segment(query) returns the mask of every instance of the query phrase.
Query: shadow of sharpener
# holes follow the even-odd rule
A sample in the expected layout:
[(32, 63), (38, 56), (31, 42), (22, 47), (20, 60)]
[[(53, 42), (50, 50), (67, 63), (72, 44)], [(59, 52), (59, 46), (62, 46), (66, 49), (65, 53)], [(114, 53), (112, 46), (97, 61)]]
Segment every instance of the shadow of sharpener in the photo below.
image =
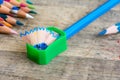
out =
[(27, 52), (27, 57), (31, 60), (38, 64), (42, 65), (46, 65), (47, 64), (58, 55), (63, 52), (67, 49), (67, 41), (65, 32), (57, 28), (53, 27), (48, 27), (48, 29), (56, 32), (61, 36), (51, 44), (44, 50), (39, 50), (35, 48), (31, 45), (30, 44), (26, 44)]

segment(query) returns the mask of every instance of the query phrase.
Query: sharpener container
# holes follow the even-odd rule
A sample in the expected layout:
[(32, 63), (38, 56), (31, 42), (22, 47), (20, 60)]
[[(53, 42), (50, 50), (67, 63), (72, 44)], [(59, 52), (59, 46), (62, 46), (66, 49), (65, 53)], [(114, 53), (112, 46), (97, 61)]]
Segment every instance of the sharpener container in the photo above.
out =
[(35, 48), (31, 45), (30, 44), (26, 44), (27, 52), (27, 57), (31, 60), (38, 64), (42, 65), (46, 65), (47, 64), (58, 55), (67, 49), (67, 43), (66, 36), (65, 32), (57, 28), (53, 27), (48, 27), (47, 29), (57, 32), (57, 33), (61, 36), (52, 43), (44, 50), (39, 50)]

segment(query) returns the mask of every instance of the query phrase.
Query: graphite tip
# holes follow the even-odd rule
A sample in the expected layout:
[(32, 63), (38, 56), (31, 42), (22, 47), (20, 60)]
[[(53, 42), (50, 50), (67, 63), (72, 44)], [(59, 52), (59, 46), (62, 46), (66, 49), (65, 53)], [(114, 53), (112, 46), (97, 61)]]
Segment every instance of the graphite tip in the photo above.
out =
[(26, 18), (28, 18), (33, 19), (34, 17), (28, 14), (26, 14)]
[(19, 33), (13, 30), (11, 30), (11, 34), (19, 35), (17, 34)]
[(101, 31), (98, 35), (98, 36), (102, 36), (105, 35), (107, 31), (105, 30)]
[(29, 0), (27, 0), (25, 1), (29, 4), (33, 4), (34, 3)]
[(17, 20), (16, 23), (16, 25), (21, 26), (25, 25), (21, 22)]
[(29, 12), (29, 13), (36, 14), (38, 13), (32, 10), (30, 11)]

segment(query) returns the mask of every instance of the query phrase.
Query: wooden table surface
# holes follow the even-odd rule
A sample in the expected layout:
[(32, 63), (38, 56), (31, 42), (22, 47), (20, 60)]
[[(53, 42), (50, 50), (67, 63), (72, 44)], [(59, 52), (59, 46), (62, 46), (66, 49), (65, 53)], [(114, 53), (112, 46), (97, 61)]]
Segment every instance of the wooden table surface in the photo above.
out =
[[(113, 35), (102, 37), (95, 36), (102, 30), (110, 26), (115, 23), (120, 21), (120, 5), (118, 5), (110, 11), (95, 21), (86, 28), (77, 34), (69, 40), (68, 41), (68, 49), (57, 57), (49, 64), (44, 66), (38, 65), (26, 58), (26, 52), (25, 43), (21, 40), (19, 36), (8, 35), (0, 34), (0, 80), (120, 80), (120, 60), (120, 42), (120, 34)], [(33, 0), (36, 7), (36, 11), (39, 13), (36, 15), (32, 15), (35, 17), (33, 20), (27, 19), (18, 19), (25, 23), (24, 27), (15, 26), (14, 29), (18, 31), (19, 32), (30, 29), (37, 26), (48, 26), (53, 25), (61, 29), (65, 29), (73, 23), (81, 18), (94, 9), (98, 6), (102, 4), (106, 0)]]

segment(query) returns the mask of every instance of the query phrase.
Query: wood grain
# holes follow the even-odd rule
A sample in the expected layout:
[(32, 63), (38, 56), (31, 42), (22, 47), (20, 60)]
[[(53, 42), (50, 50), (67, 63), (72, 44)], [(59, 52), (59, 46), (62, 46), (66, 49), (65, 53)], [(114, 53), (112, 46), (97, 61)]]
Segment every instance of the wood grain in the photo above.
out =
[[(96, 36), (102, 29), (106, 28), (115, 23), (119, 21), (120, 21), (120, 13), (119, 15), (120, 9), (120, 5), (118, 5), (110, 11), (101, 17), (91, 24), (86, 28), (77, 34), (69, 40), (68, 41), (68, 50), (61, 54), (56, 58), (48, 65), (44, 66), (40, 66), (31, 61), (26, 58), (26, 52), (25, 43), (21, 40), (19, 36), (13, 36), (1, 34), (0, 35), (0, 80), (120, 80), (119, 74), (120, 68), (120, 64), (119, 60), (120, 52), (120, 44), (119, 42), (120, 38), (120, 34), (113, 35), (109, 36), (101, 37)], [(13, 30), (17, 30), (19, 32), (30, 29), (37, 26), (49, 26), (53, 25), (61, 29), (65, 29), (66, 28), (76, 21), (84, 16), (89, 12), (94, 9), (105, 1), (106, 0), (33, 0), (36, 7), (36, 11), (39, 13), (36, 15), (32, 15), (35, 17), (33, 20), (25, 19), (19, 19), (25, 23), (25, 27), (21, 27), (15, 26)]]

